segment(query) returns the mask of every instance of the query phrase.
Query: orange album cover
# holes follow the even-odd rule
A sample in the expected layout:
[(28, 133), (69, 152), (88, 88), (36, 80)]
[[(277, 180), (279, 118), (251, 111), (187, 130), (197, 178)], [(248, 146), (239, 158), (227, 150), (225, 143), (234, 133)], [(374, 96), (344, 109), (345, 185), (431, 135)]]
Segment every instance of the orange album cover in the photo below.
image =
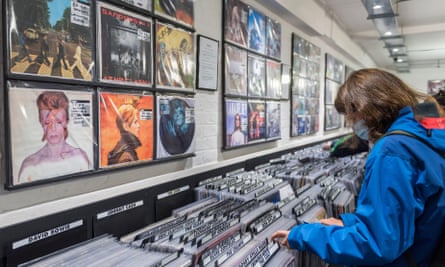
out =
[(100, 168), (110, 167), (114, 165), (125, 165), (148, 161), (153, 159), (153, 95), (107, 92), (101, 91), (99, 94), (99, 116), (100, 132), (99, 136), (100, 158)]

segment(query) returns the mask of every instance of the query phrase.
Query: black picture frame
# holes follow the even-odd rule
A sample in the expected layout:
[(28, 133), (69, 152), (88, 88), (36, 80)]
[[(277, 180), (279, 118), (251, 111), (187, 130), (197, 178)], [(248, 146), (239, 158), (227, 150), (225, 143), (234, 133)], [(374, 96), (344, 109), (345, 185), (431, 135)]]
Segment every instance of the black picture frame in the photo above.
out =
[(215, 91), (218, 89), (218, 85), (219, 59), (219, 41), (215, 39), (202, 35), (198, 35), (197, 38), (198, 51), (197, 54), (197, 66), (196, 89)]

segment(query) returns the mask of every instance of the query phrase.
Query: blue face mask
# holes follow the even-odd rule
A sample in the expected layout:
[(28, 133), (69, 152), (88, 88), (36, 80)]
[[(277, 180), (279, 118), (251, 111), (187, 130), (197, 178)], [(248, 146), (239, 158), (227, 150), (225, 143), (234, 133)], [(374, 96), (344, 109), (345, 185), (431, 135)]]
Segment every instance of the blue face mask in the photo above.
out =
[(364, 120), (360, 120), (354, 124), (352, 128), (353, 128), (353, 130), (358, 137), (363, 140), (368, 140), (368, 136), (369, 130), (367, 126), (366, 127), (365, 122)]

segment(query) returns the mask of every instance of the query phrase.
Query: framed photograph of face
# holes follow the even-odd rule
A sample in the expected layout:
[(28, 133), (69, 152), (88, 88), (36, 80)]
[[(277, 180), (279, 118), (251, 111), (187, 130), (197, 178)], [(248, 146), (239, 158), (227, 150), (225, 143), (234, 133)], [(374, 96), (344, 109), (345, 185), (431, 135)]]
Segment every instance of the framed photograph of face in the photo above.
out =
[(35, 183), (59, 177), (68, 177), (72, 175), (93, 170), (94, 160), (93, 152), (95, 143), (92, 124), (93, 118), (92, 106), (93, 94), (88, 88), (80, 88), (65, 86), (66, 90), (59, 90), (60, 86), (52, 84), (23, 83), (19, 82), (8, 82), (11, 153), (11, 164), (10, 187), (30, 183)]
[(235, 99), (225, 98), (225, 121), (226, 123), (225, 128), (226, 132), (225, 145), (226, 148), (231, 148), (247, 144), (248, 136), (248, 107), (247, 100), (243, 99)]

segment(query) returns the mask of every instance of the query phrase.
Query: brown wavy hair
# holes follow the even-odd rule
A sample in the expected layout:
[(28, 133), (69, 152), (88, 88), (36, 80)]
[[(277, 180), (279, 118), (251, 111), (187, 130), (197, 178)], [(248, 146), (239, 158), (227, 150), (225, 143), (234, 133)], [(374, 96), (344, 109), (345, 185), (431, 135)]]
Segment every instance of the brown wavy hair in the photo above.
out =
[(360, 119), (364, 119), (366, 126), (370, 129), (369, 136), (370, 141), (375, 141), (383, 135), (398, 116), (400, 109), (407, 106), (413, 107), (426, 97), (426, 95), (416, 91), (405, 83), (399, 78), (393, 74), (386, 71), (374, 68), (362, 69), (352, 72), (346, 81), (340, 87), (335, 100), (335, 107), (338, 112), (345, 115), (347, 122), (352, 123)]

